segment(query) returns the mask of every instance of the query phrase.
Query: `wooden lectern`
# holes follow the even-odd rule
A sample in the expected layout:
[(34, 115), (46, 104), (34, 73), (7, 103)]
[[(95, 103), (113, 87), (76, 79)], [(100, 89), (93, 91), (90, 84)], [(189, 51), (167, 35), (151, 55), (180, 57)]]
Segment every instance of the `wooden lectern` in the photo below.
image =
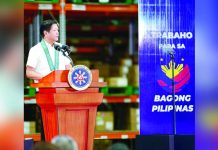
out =
[(48, 75), (40, 80), (39, 79), (39, 83), (33, 83), (31, 86), (39, 89), (39, 91), (36, 95), (36, 100), (41, 109), (45, 136), (46, 141), (50, 141), (53, 137), (59, 134), (63, 134), (68, 135), (74, 138), (78, 145), (79, 150), (92, 150), (93, 148), (94, 132), (96, 117), (97, 106), (102, 102), (103, 98), (103, 94), (99, 92), (99, 87), (107, 86), (105, 82), (98, 82), (99, 74), (98, 70), (91, 70), (92, 74), (92, 82), (89, 88), (85, 90), (81, 91), (77, 91), (70, 87), (68, 80), (68, 74), (69, 70), (57, 70), (52, 72)]

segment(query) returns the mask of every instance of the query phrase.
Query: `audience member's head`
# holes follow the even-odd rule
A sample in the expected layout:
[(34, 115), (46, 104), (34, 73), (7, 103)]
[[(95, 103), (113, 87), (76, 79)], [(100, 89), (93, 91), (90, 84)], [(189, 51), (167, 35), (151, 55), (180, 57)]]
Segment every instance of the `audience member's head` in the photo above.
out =
[(33, 148), (33, 150), (61, 150), (58, 148), (59, 147), (55, 145), (50, 143), (44, 142), (39, 142), (35, 144)]
[(59, 136), (55, 136), (52, 140), (51, 142), (59, 147), (60, 150), (78, 150), (78, 148), (77, 144), (73, 138), (69, 136), (65, 135), (57, 135)]

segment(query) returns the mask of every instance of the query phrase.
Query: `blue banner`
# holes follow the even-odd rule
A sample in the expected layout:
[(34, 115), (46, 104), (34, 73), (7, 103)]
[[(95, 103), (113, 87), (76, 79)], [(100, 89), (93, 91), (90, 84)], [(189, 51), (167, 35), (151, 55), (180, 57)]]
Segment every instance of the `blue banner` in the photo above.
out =
[(194, 14), (195, 10), (194, 0), (140, 0), (138, 5), (139, 9), (139, 59), (140, 81), (140, 134), (194, 134), (195, 118), (195, 106), (194, 108), (195, 100), (195, 35)]

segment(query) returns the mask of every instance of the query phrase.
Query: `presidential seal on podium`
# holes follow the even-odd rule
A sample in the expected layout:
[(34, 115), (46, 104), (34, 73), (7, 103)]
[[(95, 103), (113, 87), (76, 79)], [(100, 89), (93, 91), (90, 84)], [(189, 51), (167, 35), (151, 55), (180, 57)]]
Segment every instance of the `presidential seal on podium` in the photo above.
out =
[(83, 65), (77, 65), (75, 66), (71, 69), (69, 70), (68, 77), (68, 81), (71, 87), (76, 90), (80, 90), (79, 91), (87, 89), (90, 85), (92, 81), (92, 74), (89, 68)]

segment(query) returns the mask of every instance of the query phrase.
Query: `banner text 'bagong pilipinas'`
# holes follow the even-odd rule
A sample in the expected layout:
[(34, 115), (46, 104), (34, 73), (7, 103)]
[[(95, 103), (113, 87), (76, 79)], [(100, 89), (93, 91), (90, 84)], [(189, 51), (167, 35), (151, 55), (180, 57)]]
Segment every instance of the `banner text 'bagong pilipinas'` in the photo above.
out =
[[(172, 103), (173, 99), (172, 95), (155, 95), (154, 98), (154, 102), (156, 103), (160, 102), (162, 104), (160, 105), (152, 105), (152, 112), (170, 112), (174, 110), (173, 107)], [(174, 97), (175, 102), (179, 103), (181, 104), (176, 104), (175, 107), (176, 112), (193, 112), (194, 110), (194, 105), (185, 105), (180, 103), (189, 103), (191, 100), (191, 95), (175, 95), (175, 99)], [(165, 103), (171, 103), (168, 105), (163, 105), (163, 101)]]

